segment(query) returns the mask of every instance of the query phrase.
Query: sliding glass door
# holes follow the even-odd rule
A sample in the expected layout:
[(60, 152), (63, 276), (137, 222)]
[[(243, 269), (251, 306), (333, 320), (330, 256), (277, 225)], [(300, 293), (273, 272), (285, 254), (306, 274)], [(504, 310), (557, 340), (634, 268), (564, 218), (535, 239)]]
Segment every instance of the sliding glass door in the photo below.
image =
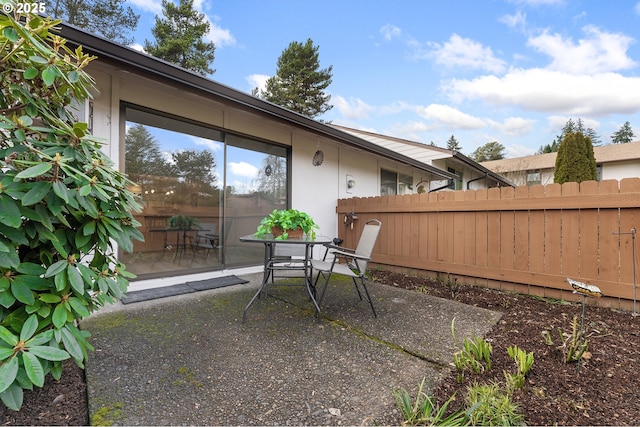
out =
[(131, 189), (142, 197), (143, 210), (135, 216), (141, 224), (140, 230), (145, 238), (145, 242), (135, 242), (133, 253), (121, 253), (120, 257), (130, 270), (141, 279), (217, 270), (230, 266), (253, 265), (262, 263), (262, 247), (241, 244), (238, 240), (240, 236), (253, 233), (261, 219), (274, 209), (280, 209), (288, 206), (288, 148), (226, 133), (206, 126), (129, 105), (123, 109), (126, 118), (124, 171), (135, 184)]

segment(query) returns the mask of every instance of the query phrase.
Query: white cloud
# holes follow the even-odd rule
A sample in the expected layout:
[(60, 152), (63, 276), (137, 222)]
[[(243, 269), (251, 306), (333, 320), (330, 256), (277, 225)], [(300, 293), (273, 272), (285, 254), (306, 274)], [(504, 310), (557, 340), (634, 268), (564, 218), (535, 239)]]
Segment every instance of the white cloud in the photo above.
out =
[(158, 15), (162, 15), (162, 5), (161, 0), (127, 0), (141, 10), (148, 11)]
[(535, 150), (527, 147), (520, 144), (512, 144), (505, 147), (505, 158), (513, 158), (522, 157), (530, 155), (535, 154)]
[(481, 119), (462, 112), (450, 106), (439, 104), (431, 104), (426, 107), (418, 107), (416, 110), (419, 115), (425, 118), (434, 120), (448, 128), (453, 129), (463, 129), (465, 130), (478, 129), (486, 127), (486, 123)]
[(536, 121), (531, 119), (527, 119), (519, 117), (509, 117), (502, 121), (503, 122), (498, 122), (493, 120), (487, 119), (487, 121), (494, 129), (498, 130), (504, 134), (511, 137), (528, 135), (531, 132)]
[(240, 177), (253, 178), (257, 177), (259, 172), (258, 168), (246, 162), (230, 162), (229, 167), (232, 174)]
[(343, 116), (349, 119), (365, 119), (369, 117), (369, 114), (374, 108), (358, 98), (351, 98), (348, 100), (341, 96), (337, 95), (331, 98), (333, 104)]
[(222, 28), (212, 21), (206, 16), (210, 23), (210, 28), (209, 32), (206, 36), (206, 38), (214, 43), (216, 47), (231, 46), (236, 46), (236, 41), (235, 37), (231, 34), (230, 30)]
[(137, 43), (133, 43), (132, 45), (129, 45), (129, 47), (137, 51), (144, 53), (146, 53), (143, 46), (141, 44)]
[(601, 73), (633, 68), (636, 64), (627, 54), (628, 47), (635, 41), (630, 37), (620, 34), (604, 32), (594, 26), (585, 26), (583, 30), (586, 38), (581, 39), (576, 43), (569, 38), (563, 38), (559, 33), (551, 34), (545, 30), (540, 35), (530, 38), (527, 44), (538, 51), (551, 57), (552, 61), (547, 68), (557, 71), (561, 71), (576, 74)]
[(248, 76), (247, 75), (246, 80), (251, 88), (252, 91), (256, 87), (261, 91), (265, 90), (266, 86), (266, 82), (270, 77), (270, 76), (263, 74), (252, 74)]
[(526, 14), (518, 10), (515, 14), (511, 15), (505, 15), (499, 18), (499, 22), (502, 22), (510, 28), (524, 28), (526, 25)]
[(395, 38), (396, 38), (400, 37), (401, 33), (401, 29), (394, 25), (390, 24), (385, 24), (380, 30), (380, 32), (385, 40), (390, 41)]
[(505, 62), (495, 57), (490, 47), (485, 47), (480, 43), (470, 39), (461, 37), (457, 34), (453, 34), (448, 41), (441, 45), (434, 43), (430, 43), (430, 46), (436, 48), (429, 54), (434, 58), (435, 62), (448, 68), (457, 68), (478, 69), (494, 73), (502, 73), (505, 69)]
[(490, 75), (482, 76), (470, 80), (452, 79), (442, 83), (441, 90), (454, 102), (461, 102), (465, 100), (481, 100), (494, 105), (504, 105), (517, 106), (527, 110), (581, 116), (603, 114), (632, 114), (640, 111), (640, 97), (636, 96), (640, 91), (640, 77), (627, 77), (614, 73), (607, 73), (591, 75), (576, 75), (555, 71), (534, 68), (525, 70), (513, 70), (501, 78)]
[(190, 138), (195, 144), (199, 146), (203, 146), (213, 152), (219, 152), (223, 150), (224, 146), (222, 142), (215, 141), (200, 137), (190, 136)]

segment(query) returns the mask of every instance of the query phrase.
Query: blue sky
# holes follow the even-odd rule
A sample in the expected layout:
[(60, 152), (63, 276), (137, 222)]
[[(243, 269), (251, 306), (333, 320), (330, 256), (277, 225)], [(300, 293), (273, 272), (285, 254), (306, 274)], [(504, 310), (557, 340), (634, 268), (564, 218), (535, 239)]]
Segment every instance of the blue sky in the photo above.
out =
[[(452, 134), (458, 141), (467, 155), (486, 142), (497, 141), (506, 147), (507, 158), (534, 153), (541, 145), (551, 143), (569, 118), (581, 120), (600, 134), (603, 143), (609, 143), (613, 134), (628, 120), (636, 134), (635, 141), (640, 139), (640, 1), (498, 0), (322, 0), (196, 0), (195, 5), (212, 24), (207, 38), (216, 44), (213, 80), (248, 93), (275, 73), (277, 58), (292, 41), (305, 42), (309, 37), (319, 49), (321, 68), (333, 66), (333, 81), (328, 90), (334, 107), (321, 118), (336, 124), (443, 146)], [(127, 0), (140, 18), (135, 38), (138, 47), (153, 38), (151, 31), (157, 14), (161, 14), (161, 0)]]

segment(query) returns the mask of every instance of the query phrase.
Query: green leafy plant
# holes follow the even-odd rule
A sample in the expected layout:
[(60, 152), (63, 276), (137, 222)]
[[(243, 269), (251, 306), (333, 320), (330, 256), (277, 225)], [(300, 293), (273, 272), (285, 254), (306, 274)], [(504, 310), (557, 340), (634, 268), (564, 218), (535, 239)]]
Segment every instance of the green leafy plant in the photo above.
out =
[(458, 410), (453, 412), (447, 413), (447, 409), (451, 402), (455, 400), (455, 395), (451, 396), (444, 404), (440, 406), (435, 403), (432, 397), (423, 392), (425, 380), (424, 377), (421, 382), (415, 399), (413, 399), (407, 391), (403, 389), (399, 390), (394, 390), (393, 394), (404, 420), (402, 425), (422, 425), (437, 426), (441, 425), (454, 426), (463, 426), (470, 425), (469, 411)]
[[(458, 379), (461, 383), (464, 379), (464, 375), (465, 371), (471, 371), (475, 373), (481, 373), (487, 370), (491, 370), (492, 364), (491, 358), (493, 349), (491, 344), (481, 337), (475, 336), (470, 339), (467, 338), (463, 341), (461, 349), (454, 354), (453, 359), (454, 364), (459, 371)], [(455, 336), (455, 319), (454, 317), (451, 328), (452, 334), (456, 346), (459, 346)]]
[(62, 374), (62, 361), (71, 358), (82, 367), (92, 346), (87, 342), (88, 333), (77, 328), (77, 321), (103, 305), (123, 296), (131, 276), (116, 258), (114, 242), (125, 251), (132, 251), (134, 239), (143, 240), (132, 212), (140, 211), (139, 199), (126, 188), (132, 184), (123, 174), (118, 172), (101, 148), (101, 142), (90, 134), (87, 124), (76, 122), (71, 108), (89, 97), (92, 80), (83, 70), (93, 59), (78, 48), (73, 50), (53, 31), (58, 22), (35, 15), (19, 16), (0, 14), (0, 74), (0, 157), (3, 161), (0, 171), (0, 399), (10, 409), (19, 411), (23, 400), (23, 390), (42, 386), (48, 373), (58, 380)]
[(191, 230), (196, 228), (200, 228), (200, 225), (198, 219), (193, 217), (182, 215), (174, 215), (167, 220), (168, 226), (173, 229), (180, 230)]
[(520, 410), (519, 405), (512, 401), (511, 394), (507, 391), (506, 393), (497, 383), (487, 384), (479, 384), (475, 383), (467, 388), (466, 402), (467, 406), (474, 409), (469, 413), (473, 425), (480, 426), (514, 426), (523, 425), (524, 417)]
[(282, 228), (283, 234), (275, 238), (283, 241), (288, 238), (290, 231), (299, 228), (305, 233), (313, 238), (315, 237), (315, 229), (320, 228), (307, 213), (294, 209), (284, 209), (282, 210), (275, 210), (261, 220), (260, 224), (257, 229), (255, 234), (259, 236), (271, 233), (273, 228), (278, 227)]
[(565, 363), (577, 362), (581, 360), (588, 348), (588, 341), (584, 335), (584, 333), (579, 326), (578, 317), (574, 316), (572, 324), (572, 330), (571, 334), (563, 333), (562, 330), (559, 330), (560, 343), (559, 348), (563, 354), (563, 359)]
[(519, 347), (515, 345), (508, 347), (507, 351), (510, 358), (514, 360), (517, 368), (517, 372), (525, 376), (529, 373), (533, 365), (534, 361), (534, 356), (533, 352), (527, 352)]

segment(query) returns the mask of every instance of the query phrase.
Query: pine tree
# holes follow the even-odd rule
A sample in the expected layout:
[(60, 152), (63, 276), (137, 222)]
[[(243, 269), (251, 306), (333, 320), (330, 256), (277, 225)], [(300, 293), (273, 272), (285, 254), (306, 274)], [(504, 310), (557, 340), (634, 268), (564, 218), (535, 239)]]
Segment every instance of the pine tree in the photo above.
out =
[(139, 18), (129, 6), (124, 6), (125, 0), (60, 0), (48, 3), (49, 4), (53, 3), (53, 9), (51, 13), (53, 17), (63, 20), (68, 23), (87, 30), (92, 33), (97, 34), (121, 44), (128, 45), (133, 43), (133, 38), (127, 34), (136, 30)]
[(536, 152), (536, 154), (541, 154), (557, 152), (559, 147), (559, 146), (558, 142), (554, 139), (552, 143), (541, 146)]
[[(265, 90), (260, 91), (260, 97), (264, 99), (311, 118), (314, 118), (330, 110), (333, 106), (329, 104), (331, 96), (324, 92), (332, 81), (332, 66), (320, 70), (318, 47), (313, 45), (313, 41), (309, 38), (304, 44), (297, 42), (291, 42), (278, 59), (276, 75), (267, 80)], [(253, 93), (258, 93), (255, 89)]]
[(620, 129), (611, 136), (612, 143), (616, 144), (623, 143), (627, 143), (632, 142), (635, 135), (631, 127), (629, 122), (627, 120)]
[(554, 182), (561, 184), (567, 182), (580, 182), (597, 179), (597, 172), (596, 163), (593, 151), (593, 146), (589, 137), (585, 136), (582, 132), (570, 132), (565, 134), (560, 144), (556, 160), (554, 176)]
[(459, 143), (454, 136), (455, 135), (451, 135), (451, 136), (447, 142), (447, 149), (454, 151), (460, 151), (461, 149), (461, 145), (460, 147)]
[(194, 0), (181, 0), (178, 6), (167, 0), (162, 0), (164, 20), (157, 16), (155, 24), (151, 31), (156, 40), (155, 44), (145, 39), (145, 51), (151, 55), (177, 65), (188, 70), (204, 75), (211, 74), (216, 71), (209, 67), (214, 60), (215, 46), (213, 42), (204, 42), (203, 37), (210, 31), (210, 24), (205, 19), (204, 14), (198, 12), (193, 8)]
[(125, 138), (125, 172), (130, 176), (134, 177), (134, 182), (144, 178), (144, 176), (157, 176), (170, 175), (171, 166), (164, 158), (157, 142), (144, 125), (140, 124), (136, 124), (128, 129)]
[(505, 149), (504, 145), (503, 145), (496, 141), (494, 141), (477, 148), (470, 156), (473, 160), (479, 162), (494, 160), (499, 160), (504, 159), (505, 155), (504, 153)]

